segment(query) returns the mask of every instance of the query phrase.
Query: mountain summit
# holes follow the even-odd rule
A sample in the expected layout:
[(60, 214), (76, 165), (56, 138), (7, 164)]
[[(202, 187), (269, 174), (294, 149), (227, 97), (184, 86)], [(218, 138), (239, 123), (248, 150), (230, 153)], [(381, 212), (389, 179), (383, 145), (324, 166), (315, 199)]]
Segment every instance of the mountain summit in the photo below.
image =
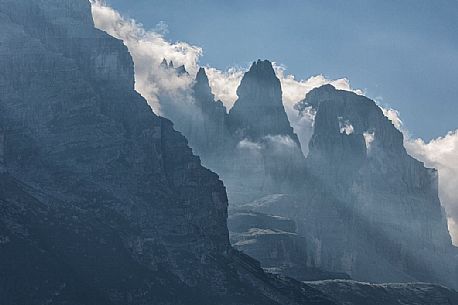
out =
[(244, 138), (255, 141), (259, 140), (269, 135), (274, 136), (276, 135), (287, 136), (299, 146), (298, 138), (290, 124), (282, 101), (282, 92), (280, 80), (277, 78), (271, 62), (267, 60), (263, 61), (259, 60), (253, 63), (249, 71), (245, 74), (237, 91), (238, 99), (229, 113), (229, 122), (230, 128), (236, 136), (242, 140)]

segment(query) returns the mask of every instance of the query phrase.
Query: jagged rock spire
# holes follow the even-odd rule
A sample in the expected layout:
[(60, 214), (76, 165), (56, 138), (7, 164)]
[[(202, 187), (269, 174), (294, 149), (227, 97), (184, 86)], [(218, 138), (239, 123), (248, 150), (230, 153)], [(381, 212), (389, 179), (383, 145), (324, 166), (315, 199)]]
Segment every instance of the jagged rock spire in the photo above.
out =
[(258, 106), (265, 105), (267, 104), (279, 107), (283, 107), (281, 85), (279, 80), (276, 76), (275, 72), (270, 61), (266, 60), (263, 61), (259, 60), (253, 63), (249, 71), (245, 74), (237, 91), (239, 99), (234, 107), (241, 107), (242, 102), (247, 99), (254, 99), (254, 101), (259, 103)]
[(175, 70), (178, 76), (186, 75), (190, 75), (189, 74), (186, 69), (185, 66), (186, 65), (182, 65), (178, 67)]
[(195, 96), (199, 98), (205, 97), (206, 99), (209, 98), (214, 99), (214, 96), (211, 91), (211, 87), (210, 86), (208, 77), (204, 68), (201, 67), (198, 72), (196, 76), (196, 80), (193, 88), (194, 90)]
[(245, 74), (237, 91), (239, 98), (235, 103), (229, 114), (230, 128), (242, 138), (249, 138), (255, 140), (268, 136), (272, 136), (279, 135), (288, 136), (300, 146), (297, 136), (293, 131), (284, 108), (282, 100), (282, 92), (280, 80), (277, 78), (271, 62), (267, 60), (263, 61), (259, 60), (253, 63), (249, 71)]
[(169, 67), (167, 60), (164, 58), (160, 65), (160, 67), (165, 68), (163, 69), (168, 69)]
[(180, 65), (179, 67), (175, 68), (174, 69), (174, 65), (173, 61), (167, 62), (168, 61), (164, 58), (160, 65), (160, 67), (166, 70), (174, 70), (177, 75), (180, 76), (185, 75), (189, 75), (185, 67), (185, 65)]

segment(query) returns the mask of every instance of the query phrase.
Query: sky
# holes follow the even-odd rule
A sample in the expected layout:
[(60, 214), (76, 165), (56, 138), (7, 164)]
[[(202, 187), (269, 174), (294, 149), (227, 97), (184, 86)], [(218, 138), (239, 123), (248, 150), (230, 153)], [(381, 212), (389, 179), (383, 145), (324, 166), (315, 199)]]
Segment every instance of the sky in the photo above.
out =
[(444, 135), (458, 127), (458, 0), (425, 1), (421, 0), (386, 1), (366, 0), (330, 0), (326, 1), (296, 0), (230, 0), (105, 0), (123, 14), (143, 24), (146, 29), (166, 30), (167, 39), (173, 41), (184, 41), (201, 47), (204, 51), (199, 63), (225, 70), (231, 67), (245, 67), (258, 58), (271, 60), (285, 66), (289, 73), (300, 79), (305, 79), (321, 73), (329, 79), (349, 78), (353, 88), (363, 89), (366, 95), (383, 104), (399, 110), (403, 120), (413, 137), (420, 137), (427, 141)]

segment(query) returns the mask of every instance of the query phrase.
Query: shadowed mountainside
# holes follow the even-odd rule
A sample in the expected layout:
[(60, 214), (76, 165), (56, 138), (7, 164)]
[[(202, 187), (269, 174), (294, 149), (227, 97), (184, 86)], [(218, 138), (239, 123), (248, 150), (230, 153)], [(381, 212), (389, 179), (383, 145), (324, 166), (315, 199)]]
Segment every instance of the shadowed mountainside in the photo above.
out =
[(257, 262), (231, 248), (226, 224), (227, 200), (225, 189), (217, 175), (202, 167), (199, 158), (192, 154), (185, 138), (173, 129), (171, 121), (155, 116), (144, 99), (133, 90), (134, 78), (133, 63), (124, 45), (93, 26), (89, 2), (82, 0), (0, 0), (0, 122), (1, 126), (0, 227), (0, 268), (2, 276), (0, 283), (1, 304), (287, 304), (333, 304), (318, 291), (298, 282), (265, 274)]

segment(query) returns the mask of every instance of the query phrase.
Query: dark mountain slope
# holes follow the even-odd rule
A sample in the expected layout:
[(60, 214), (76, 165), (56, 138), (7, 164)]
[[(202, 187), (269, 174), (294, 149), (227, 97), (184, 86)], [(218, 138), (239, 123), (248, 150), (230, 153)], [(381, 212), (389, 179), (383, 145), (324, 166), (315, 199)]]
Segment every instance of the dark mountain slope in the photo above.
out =
[(226, 223), (227, 213), (227, 199), (225, 189), (217, 175), (202, 167), (199, 158), (193, 155), (184, 137), (172, 129), (172, 122), (154, 115), (144, 99), (133, 90), (133, 64), (125, 45), (93, 27), (89, 2), (82, 0), (0, 0), (0, 157), (1, 181), (0, 248), (2, 277), (0, 290), (4, 305), (60, 304), (331, 304), (320, 292), (300, 283), (265, 274), (256, 262), (232, 249), (229, 243)]

